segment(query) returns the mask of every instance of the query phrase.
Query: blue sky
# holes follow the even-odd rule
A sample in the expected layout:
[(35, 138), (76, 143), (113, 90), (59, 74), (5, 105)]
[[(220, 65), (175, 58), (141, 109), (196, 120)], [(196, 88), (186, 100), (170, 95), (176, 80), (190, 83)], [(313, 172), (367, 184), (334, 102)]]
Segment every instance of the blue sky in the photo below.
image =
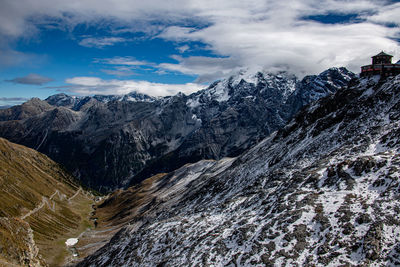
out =
[(61, 92), (73, 95), (114, 94), (124, 94), (134, 90), (156, 96), (172, 95), (180, 91), (187, 94), (206, 87), (209, 82), (229, 76), (241, 69), (271, 71), (286, 70), (301, 77), (307, 74), (316, 74), (332, 66), (344, 66), (357, 73), (361, 65), (368, 64), (371, 56), (383, 50), (393, 55), (396, 62), (400, 56), (400, 1), (291, 0), (287, 1), (265, 0), (240, 1), (236, 0), (174, 0), (168, 1), (150, 0), (146, 1), (124, 0), (72, 0), (68, 1), (52, 0), (1, 0), (0, 19), (0, 106), (18, 104), (32, 97), (45, 98), (50, 95)]

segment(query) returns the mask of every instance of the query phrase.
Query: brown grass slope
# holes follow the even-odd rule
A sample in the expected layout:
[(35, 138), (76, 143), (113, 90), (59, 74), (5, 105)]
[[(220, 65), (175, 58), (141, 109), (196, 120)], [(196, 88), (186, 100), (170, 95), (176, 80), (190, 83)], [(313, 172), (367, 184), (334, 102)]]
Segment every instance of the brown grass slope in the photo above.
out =
[(64, 242), (67, 238), (76, 237), (92, 225), (89, 219), (93, 197), (82, 189), (74, 182), (73, 177), (64, 171), (62, 167), (44, 155), (26, 147), (15, 144), (0, 138), (0, 265), (10, 266), (14, 265), (21, 266), (38, 266), (42, 265), (59, 266), (65, 263), (65, 259), (69, 254)]

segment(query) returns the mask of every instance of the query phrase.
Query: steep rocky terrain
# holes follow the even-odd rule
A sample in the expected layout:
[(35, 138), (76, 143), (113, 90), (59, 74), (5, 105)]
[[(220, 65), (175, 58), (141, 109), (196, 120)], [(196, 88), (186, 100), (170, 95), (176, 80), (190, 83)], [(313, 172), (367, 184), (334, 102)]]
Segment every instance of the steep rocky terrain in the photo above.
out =
[(68, 238), (77, 236), (87, 228), (92, 227), (93, 223), (89, 221), (89, 214), (91, 210), (91, 206), (94, 202), (92, 195), (83, 190), (65, 170), (46, 156), (26, 147), (21, 146), (0, 138), (0, 266), (48, 266), (60, 266), (69, 255), (65, 242)]
[[(323, 266), (400, 266), (400, 223), (398, 215), (400, 211), (400, 76), (377, 82), (372, 79), (352, 80), (350, 86), (316, 102), (302, 111), (286, 126), (265, 139), (252, 149), (237, 158), (227, 158), (217, 161), (201, 161), (191, 165), (187, 165), (169, 174), (156, 176), (128, 190), (117, 192), (101, 205), (97, 210), (112, 206), (115, 212), (108, 217), (129, 218), (130, 224), (116, 234), (109, 243), (77, 266)], [(131, 207), (127, 204), (137, 202)]]
[(308, 76), (300, 81), (295, 76), (284, 73), (273, 74), (263, 73), (250, 74), (242, 72), (228, 79), (216, 82), (206, 89), (188, 96), (182, 94), (158, 99), (135, 93), (123, 96), (72, 97), (62, 94), (50, 97), (45, 101), (34, 99), (20, 106), (0, 111), (0, 136), (35, 149), (50, 156), (54, 160), (62, 164), (85, 184), (101, 191), (106, 191), (137, 183), (150, 176), (160, 172), (169, 172), (185, 164), (203, 159), (219, 159), (226, 156), (236, 156), (251, 147), (274, 131), (283, 127), (301, 107), (346, 85), (355, 75), (343, 68), (332, 68), (318, 75)]
[(25, 222), (16, 218), (12, 218), (0, 217), (0, 266), (4, 267), (13, 266), (33, 266), (31, 267), (47, 266), (39, 254), (39, 250), (33, 238), (33, 232), (28, 223)]

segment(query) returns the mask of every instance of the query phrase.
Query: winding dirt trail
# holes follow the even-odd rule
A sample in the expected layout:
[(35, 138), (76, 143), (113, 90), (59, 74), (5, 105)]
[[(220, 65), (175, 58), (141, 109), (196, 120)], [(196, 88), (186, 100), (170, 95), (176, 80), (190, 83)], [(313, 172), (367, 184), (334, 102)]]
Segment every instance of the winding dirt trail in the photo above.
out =
[(32, 210), (27, 213), (19, 218), (23, 220), (26, 218), (37, 212), (44, 207), (45, 203), (46, 204), (53, 210), (54, 210), (55, 206), (51, 207), (49, 203), (49, 200), (52, 200), (56, 194), (60, 194), (58, 190), (56, 190), (50, 197), (49, 199), (43, 196), (42, 195), (42, 200), (40, 204)]
[(82, 190), (81, 186), (74, 195), (69, 198), (68, 197), (68, 201), (70, 201), (76, 197)]
[[(28, 217), (42, 209), (46, 204), (50, 209), (54, 211), (55, 209), (55, 203), (50, 204), (49, 200), (50, 201), (58, 194), (60, 199), (62, 199), (63, 195), (65, 198), (65, 195), (60, 194), (60, 193), (57, 189), (49, 198), (42, 196), (42, 200), (40, 204), (32, 210), (21, 216), (19, 218), (23, 220)], [(67, 199), (68, 202), (75, 198), (81, 191), (82, 193), (82, 188), (80, 187), (76, 192), (74, 195)]]

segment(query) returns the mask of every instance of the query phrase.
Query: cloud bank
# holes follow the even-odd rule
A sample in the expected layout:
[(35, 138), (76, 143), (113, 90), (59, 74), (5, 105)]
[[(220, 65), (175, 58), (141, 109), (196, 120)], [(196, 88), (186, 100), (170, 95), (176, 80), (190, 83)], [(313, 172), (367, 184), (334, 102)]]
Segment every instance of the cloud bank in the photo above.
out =
[(127, 94), (134, 91), (152, 96), (163, 96), (174, 95), (180, 92), (187, 94), (203, 89), (203, 86), (195, 83), (177, 84), (170, 84), (154, 83), (146, 81), (126, 80), (118, 80), (116, 79), (106, 80), (96, 77), (74, 77), (65, 80), (65, 82), (71, 85), (60, 88), (63, 91), (67, 91), (75, 94), (84, 95), (104, 94), (107, 95), (120, 95)]
[[(134, 0), (68, 0), (22, 0), (18, 1), (4, 0), (0, 12), (0, 39), (9, 40), (34, 35), (40, 31), (40, 27), (55, 27), (68, 31), (81, 24), (91, 25), (109, 33), (105, 37), (86, 37), (79, 40), (80, 45), (93, 48), (103, 48), (127, 41), (122, 35), (131, 32), (142, 32), (149, 40), (159, 38), (174, 42), (178, 52), (186, 55), (170, 55), (176, 62), (155, 63), (141, 62), (129, 57), (112, 58), (101, 63), (110, 66), (101, 70), (106, 73), (117, 76), (129, 76), (135, 74), (135, 68), (150, 66), (156, 73), (175, 72), (197, 76), (196, 83), (208, 82), (225, 76), (240, 68), (249, 68), (269, 70), (287, 70), (300, 76), (318, 73), (332, 66), (344, 66), (357, 73), (361, 65), (369, 64), (371, 56), (382, 50), (393, 55), (396, 61), (400, 56), (400, 4), (395, 1), (375, 0), (356, 0), (352, 1), (338, 0), (290, 0), (286, 1), (268, 0), (173, 0), (169, 1), (153, 0), (144, 1)], [(107, 92), (111, 86), (117, 86), (117, 92), (140, 85), (158, 92), (161, 85), (136, 81), (100, 80), (96, 82)], [(189, 54), (192, 42), (201, 42), (213, 56), (196, 56)], [(24, 58), (19, 52), (11, 49), (3, 49), (8, 56), (8, 62), (14, 57)], [(189, 91), (193, 89), (194, 85), (181, 85)], [(175, 91), (165, 85), (166, 90)], [(86, 87), (90, 91), (94, 91), (93, 87)], [(78, 85), (78, 80), (68, 80), (74, 82)], [(8, 43), (2, 47), (11, 47)]]

